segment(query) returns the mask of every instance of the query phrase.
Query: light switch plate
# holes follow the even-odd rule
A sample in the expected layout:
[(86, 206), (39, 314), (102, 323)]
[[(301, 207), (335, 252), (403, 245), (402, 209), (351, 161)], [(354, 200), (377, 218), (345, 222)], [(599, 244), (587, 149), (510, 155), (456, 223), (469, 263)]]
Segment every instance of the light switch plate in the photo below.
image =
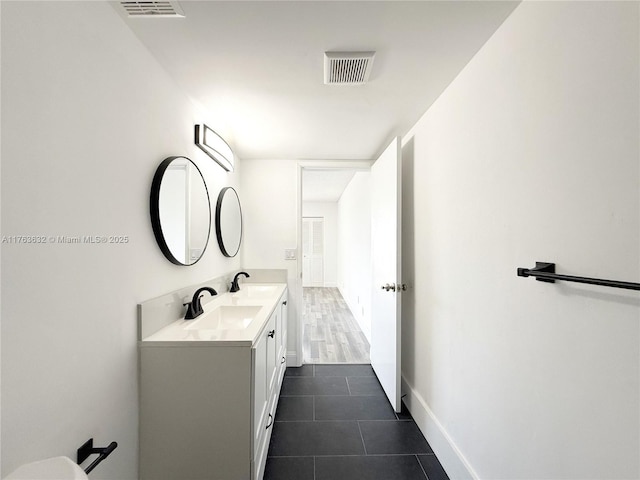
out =
[(296, 258), (296, 249), (285, 249), (285, 254), (284, 259), (287, 260), (295, 260)]

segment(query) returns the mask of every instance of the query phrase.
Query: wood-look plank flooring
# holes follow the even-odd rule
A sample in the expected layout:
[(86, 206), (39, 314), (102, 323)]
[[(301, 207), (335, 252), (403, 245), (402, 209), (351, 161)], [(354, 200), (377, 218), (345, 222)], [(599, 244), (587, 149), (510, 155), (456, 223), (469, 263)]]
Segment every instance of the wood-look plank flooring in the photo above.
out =
[(303, 292), (303, 363), (370, 363), (369, 351), (370, 345), (357, 323), (345, 301), (337, 288), (304, 287)]

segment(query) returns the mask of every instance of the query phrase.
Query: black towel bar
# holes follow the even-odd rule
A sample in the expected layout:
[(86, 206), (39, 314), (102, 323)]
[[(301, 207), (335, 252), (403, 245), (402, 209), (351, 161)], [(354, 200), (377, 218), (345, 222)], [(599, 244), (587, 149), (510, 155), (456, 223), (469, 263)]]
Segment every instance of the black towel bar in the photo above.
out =
[(84, 471), (88, 474), (100, 463), (110, 455), (118, 446), (116, 442), (112, 442), (106, 447), (93, 448), (93, 438), (91, 438), (77, 450), (77, 462), (79, 465), (85, 461), (91, 454), (100, 454)]
[(517, 269), (517, 275), (523, 277), (533, 276), (539, 281), (553, 283), (557, 280), (604, 286), (633, 290), (640, 290), (640, 283), (601, 279), (584, 277), (555, 274), (555, 263), (543, 262), (536, 262), (536, 267), (529, 269), (521, 267)]

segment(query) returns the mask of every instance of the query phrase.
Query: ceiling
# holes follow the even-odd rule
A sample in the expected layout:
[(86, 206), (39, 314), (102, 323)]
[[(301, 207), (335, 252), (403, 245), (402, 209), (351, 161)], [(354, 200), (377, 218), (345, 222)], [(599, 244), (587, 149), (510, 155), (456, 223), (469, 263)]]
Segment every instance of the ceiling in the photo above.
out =
[[(114, 4), (134, 33), (189, 95), (206, 109), (206, 123), (222, 135), (240, 158), (281, 159), (374, 159), (395, 135), (403, 135), (409, 130), (519, 3), (506, 1), (215, 1), (179, 1), (185, 18), (127, 18), (118, 5)], [(323, 57), (324, 51), (377, 51), (369, 83), (359, 86), (323, 85)]]
[(356, 172), (356, 169), (314, 169), (304, 168), (302, 172), (302, 198), (303, 202), (337, 202), (340, 198), (345, 189), (352, 179)]

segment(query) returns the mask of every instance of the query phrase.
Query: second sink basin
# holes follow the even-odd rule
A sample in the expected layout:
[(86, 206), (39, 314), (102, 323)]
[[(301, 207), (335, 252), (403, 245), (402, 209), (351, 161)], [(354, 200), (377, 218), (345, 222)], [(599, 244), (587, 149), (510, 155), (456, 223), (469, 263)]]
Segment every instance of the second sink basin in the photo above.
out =
[(245, 284), (241, 287), (240, 291), (232, 295), (250, 298), (268, 298), (274, 294), (278, 287), (275, 285), (267, 285)]
[(184, 327), (187, 330), (241, 330), (247, 328), (255, 318), (262, 306), (231, 306), (223, 305), (208, 313), (203, 314), (200, 318), (194, 320)]

